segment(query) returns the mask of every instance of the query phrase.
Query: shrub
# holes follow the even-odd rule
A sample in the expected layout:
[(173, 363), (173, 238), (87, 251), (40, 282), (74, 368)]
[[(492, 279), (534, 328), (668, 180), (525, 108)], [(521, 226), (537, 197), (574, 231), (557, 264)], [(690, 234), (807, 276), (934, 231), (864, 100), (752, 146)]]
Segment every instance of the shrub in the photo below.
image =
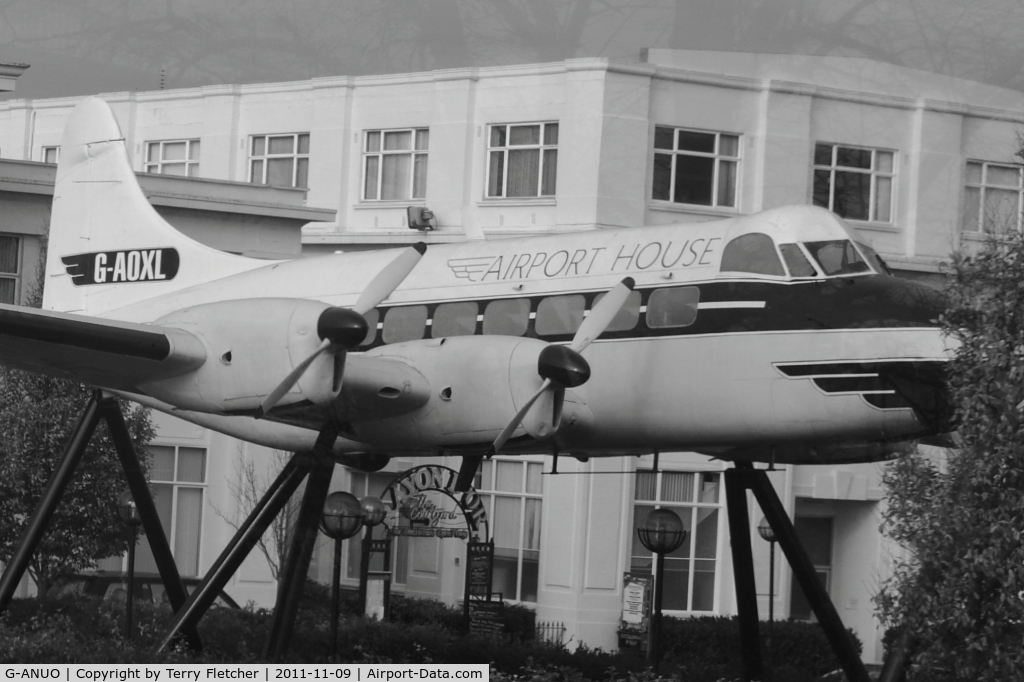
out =
[[(741, 677), (742, 667), (738, 619), (734, 617), (708, 617), (681, 619), (668, 617), (664, 618), (662, 670), (677, 670), (684, 680), (696, 682), (714, 682), (720, 679), (737, 679)], [(771, 662), (777, 679), (793, 682), (809, 681), (840, 667), (820, 626), (814, 623), (791, 621), (776, 621), (774, 625)], [(859, 652), (863, 647), (854, 633), (849, 631)], [(768, 633), (767, 623), (761, 623), (761, 636), (766, 637)]]

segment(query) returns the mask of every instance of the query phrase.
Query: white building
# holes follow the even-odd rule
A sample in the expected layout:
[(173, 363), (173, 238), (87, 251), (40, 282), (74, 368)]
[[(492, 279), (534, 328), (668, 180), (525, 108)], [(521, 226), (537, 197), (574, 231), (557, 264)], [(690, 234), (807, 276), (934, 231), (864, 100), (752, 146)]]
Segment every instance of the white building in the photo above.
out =
[[(855, 58), (650, 50), (636, 63), (582, 58), (558, 63), (105, 95), (119, 117), (138, 171), (308, 188), (307, 204), (337, 210), (335, 221), (310, 223), (302, 231), (303, 254), (472, 237), (508, 238), (545, 233), (709, 220), (789, 204), (822, 204), (843, 215), (897, 272), (907, 277), (933, 278), (951, 250), (978, 243), (987, 232), (1019, 228), (1023, 176), (1015, 157), (1024, 109), (1024, 93)], [(567, 638), (608, 649), (616, 647), (624, 572), (649, 563), (633, 532), (636, 512), (655, 503), (675, 507), (692, 530), (688, 547), (669, 558), (665, 608), (676, 615), (736, 613), (721, 473), (727, 465), (690, 453), (662, 453), (657, 477), (650, 457), (558, 462), (559, 475), (550, 475), (550, 457), (498, 458), (485, 466), (479, 488), (485, 495), (497, 549), (495, 588), (507, 598), (536, 605), (538, 619), (564, 622)], [(883, 495), (878, 465), (822, 467), (784, 466), (771, 475), (842, 617), (863, 640), (865, 661), (881, 659), (880, 632), (872, 601), (892, 551), (878, 532)], [(210, 453), (203, 481), (168, 479), (168, 484), (201, 491), (190, 522), (203, 536), (189, 565), (200, 572), (210, 565), (231, 530), (217, 516), (235, 513), (228, 482), (254, 448), (160, 417), (159, 448), (175, 448), (179, 459), (199, 447)], [(459, 540), (414, 538), (395, 551), (395, 590), (457, 602), (463, 591), (464, 546)], [(0, 149), (5, 158), (52, 161), (73, 99), (0, 102)], [(359, 495), (379, 492), (390, 478), (421, 460), (393, 460), (383, 473), (338, 473), (334, 485)], [(227, 591), (268, 604), (273, 587), (264, 565), (253, 558)], [(792, 589), (789, 568), (779, 559), (774, 590), (776, 617), (807, 617), (807, 606)], [(754, 504), (750, 520), (763, 613), (767, 613), (768, 547), (753, 530), (762, 516)], [(405, 225), (408, 205), (430, 208), (437, 228), (423, 234)], [(0, 249), (0, 278), (18, 279), (17, 265)], [(312, 570), (323, 580), (330, 575), (330, 552), (320, 551)], [(24, 249), (31, 239), (0, 227), (9, 249)], [(346, 580), (353, 580), (359, 567), (354, 546), (347, 553)]]

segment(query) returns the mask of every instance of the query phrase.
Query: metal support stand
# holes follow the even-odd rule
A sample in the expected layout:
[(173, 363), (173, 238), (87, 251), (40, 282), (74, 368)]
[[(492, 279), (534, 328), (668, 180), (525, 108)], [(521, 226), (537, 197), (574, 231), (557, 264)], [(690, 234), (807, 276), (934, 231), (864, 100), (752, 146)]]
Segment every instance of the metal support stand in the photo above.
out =
[(66, 446), (60, 461), (52, 473), (42, 497), (32, 515), (11, 559), (7, 564), (0, 580), (0, 612), (6, 609), (47, 527), (55, 509), (61, 498), (80, 460), (100, 418), (98, 397), (94, 395), (88, 403), (76, 428)]
[(234, 574), (297, 489), (310, 470), (306, 455), (294, 455), (268, 489), (189, 598), (183, 608), (176, 613), (168, 630), (156, 648), (157, 652), (167, 647), (181, 631), (194, 627), (212, 604), (220, 592)]
[(140, 463), (117, 400), (110, 396), (104, 396), (99, 401), (100, 413), (107, 423), (109, 431), (142, 522), (143, 528), (154, 557), (172, 609), (176, 611), (183, 606), (188, 596), (179, 573)]
[[(747, 667), (747, 650), (756, 651), (760, 660), (760, 646), (757, 629), (757, 610), (750, 547), (749, 517), (745, 493), (748, 488), (753, 492), (792, 570), (845, 673), (848, 682), (870, 682), (870, 677), (849, 635), (796, 534), (795, 529), (765, 472), (754, 468), (748, 463), (738, 463), (735, 468), (726, 472), (726, 492), (737, 586), (737, 601), (740, 613), (741, 645), (743, 649), (745, 679), (749, 681), (760, 678), (761, 670), (755, 671)], [(748, 586), (741, 589), (741, 571)], [(741, 555), (737, 562), (737, 547)]]
[(298, 607), (319, 529), (319, 525), (334, 469), (334, 463), (330, 456), (338, 432), (328, 425), (320, 434), (312, 453), (314, 460), (310, 468), (306, 487), (292, 539), (279, 582), (279, 587), (271, 626), (264, 652), (264, 659), (277, 662), (287, 650), (293, 630)]
[(738, 463), (735, 468), (725, 471), (725, 489), (731, 544), (741, 646), (743, 677), (745, 682), (760, 680), (763, 675), (763, 663), (759, 630), (759, 622), (750, 533), (750, 519), (747, 501), (745, 477), (754, 471), (749, 463)]
[[(53, 513), (82, 457), (100, 419), (106, 421), (130, 489), (143, 522), (146, 534), (168, 593), (172, 607), (179, 608), (185, 601), (186, 593), (177, 570), (153, 501), (119, 405), (115, 398), (96, 391), (88, 402), (57, 467), (54, 471), (18, 545), (0, 580), (0, 611), (6, 609), (52, 517)], [(184, 630), (188, 646), (195, 650), (201, 650), (201, 643), (195, 629)]]
[(878, 678), (878, 682), (898, 682), (905, 679), (905, 668), (909, 654), (910, 642), (910, 631), (904, 630), (887, 655)]
[[(99, 412), (106, 422), (136, 507), (141, 518), (144, 531), (168, 597), (169, 604), (175, 612), (180, 611), (188, 596), (178, 570), (162, 524), (119, 404), (115, 397), (99, 393)], [(181, 631), (187, 646), (194, 651), (202, 651), (202, 644), (194, 625)]]

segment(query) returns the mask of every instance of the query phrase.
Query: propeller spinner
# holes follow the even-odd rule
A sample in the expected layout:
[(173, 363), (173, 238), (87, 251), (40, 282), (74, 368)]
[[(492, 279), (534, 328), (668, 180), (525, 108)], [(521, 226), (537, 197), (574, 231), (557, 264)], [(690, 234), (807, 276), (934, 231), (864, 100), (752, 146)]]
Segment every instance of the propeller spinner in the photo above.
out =
[(548, 345), (539, 353), (537, 374), (544, 379), (539, 388), (524, 404), (508, 424), (499, 434), (485, 455), (464, 456), (455, 489), (459, 491), (467, 490), (483, 457), (489, 458), (497, 454), (520, 425), (537, 402), (541, 399), (544, 413), (552, 416), (548, 431), (552, 433), (558, 428), (565, 389), (583, 385), (590, 377), (590, 366), (580, 353), (605, 331), (625, 304), (635, 285), (634, 279), (627, 277), (609, 291), (591, 310), (589, 314), (583, 321), (569, 345)]
[(322, 341), (317, 348), (297, 365), (267, 396), (256, 411), (254, 417), (258, 419), (275, 406), (280, 399), (295, 385), (314, 361), (324, 352), (329, 351), (338, 355), (335, 381), (340, 382), (344, 364), (344, 354), (355, 347), (364, 340), (368, 332), (368, 326), (365, 315), (388, 297), (412, 271), (426, 250), (426, 245), (420, 242), (403, 251), (371, 280), (352, 308), (334, 307), (326, 309), (321, 313), (317, 323), (317, 332)]

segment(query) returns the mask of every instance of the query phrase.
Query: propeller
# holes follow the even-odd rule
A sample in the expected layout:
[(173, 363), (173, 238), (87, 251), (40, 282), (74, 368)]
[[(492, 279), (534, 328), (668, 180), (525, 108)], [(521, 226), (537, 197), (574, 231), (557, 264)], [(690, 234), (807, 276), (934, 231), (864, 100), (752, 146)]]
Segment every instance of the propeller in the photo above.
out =
[(609, 291), (591, 310), (578, 329), (571, 342), (567, 346), (550, 344), (541, 351), (538, 358), (538, 373), (544, 380), (539, 388), (524, 404), (497, 437), (484, 455), (464, 455), (455, 489), (458, 493), (468, 490), (476, 471), (484, 457), (490, 458), (497, 454), (520, 425), (537, 402), (543, 398), (545, 407), (550, 403), (553, 429), (558, 427), (565, 389), (583, 385), (590, 377), (590, 366), (580, 353), (605, 331), (625, 304), (635, 285), (634, 279), (627, 277)]
[(327, 350), (341, 355), (336, 366), (336, 382), (340, 382), (340, 375), (344, 366), (344, 353), (354, 348), (366, 338), (368, 327), (365, 314), (372, 310), (389, 296), (411, 272), (427, 249), (422, 241), (404, 250), (371, 280), (352, 308), (333, 307), (323, 310), (317, 322), (317, 333), (322, 341), (316, 349), (299, 363), (292, 370), (267, 396), (255, 412), (254, 417), (259, 419), (277, 403), (298, 381), (317, 358)]

